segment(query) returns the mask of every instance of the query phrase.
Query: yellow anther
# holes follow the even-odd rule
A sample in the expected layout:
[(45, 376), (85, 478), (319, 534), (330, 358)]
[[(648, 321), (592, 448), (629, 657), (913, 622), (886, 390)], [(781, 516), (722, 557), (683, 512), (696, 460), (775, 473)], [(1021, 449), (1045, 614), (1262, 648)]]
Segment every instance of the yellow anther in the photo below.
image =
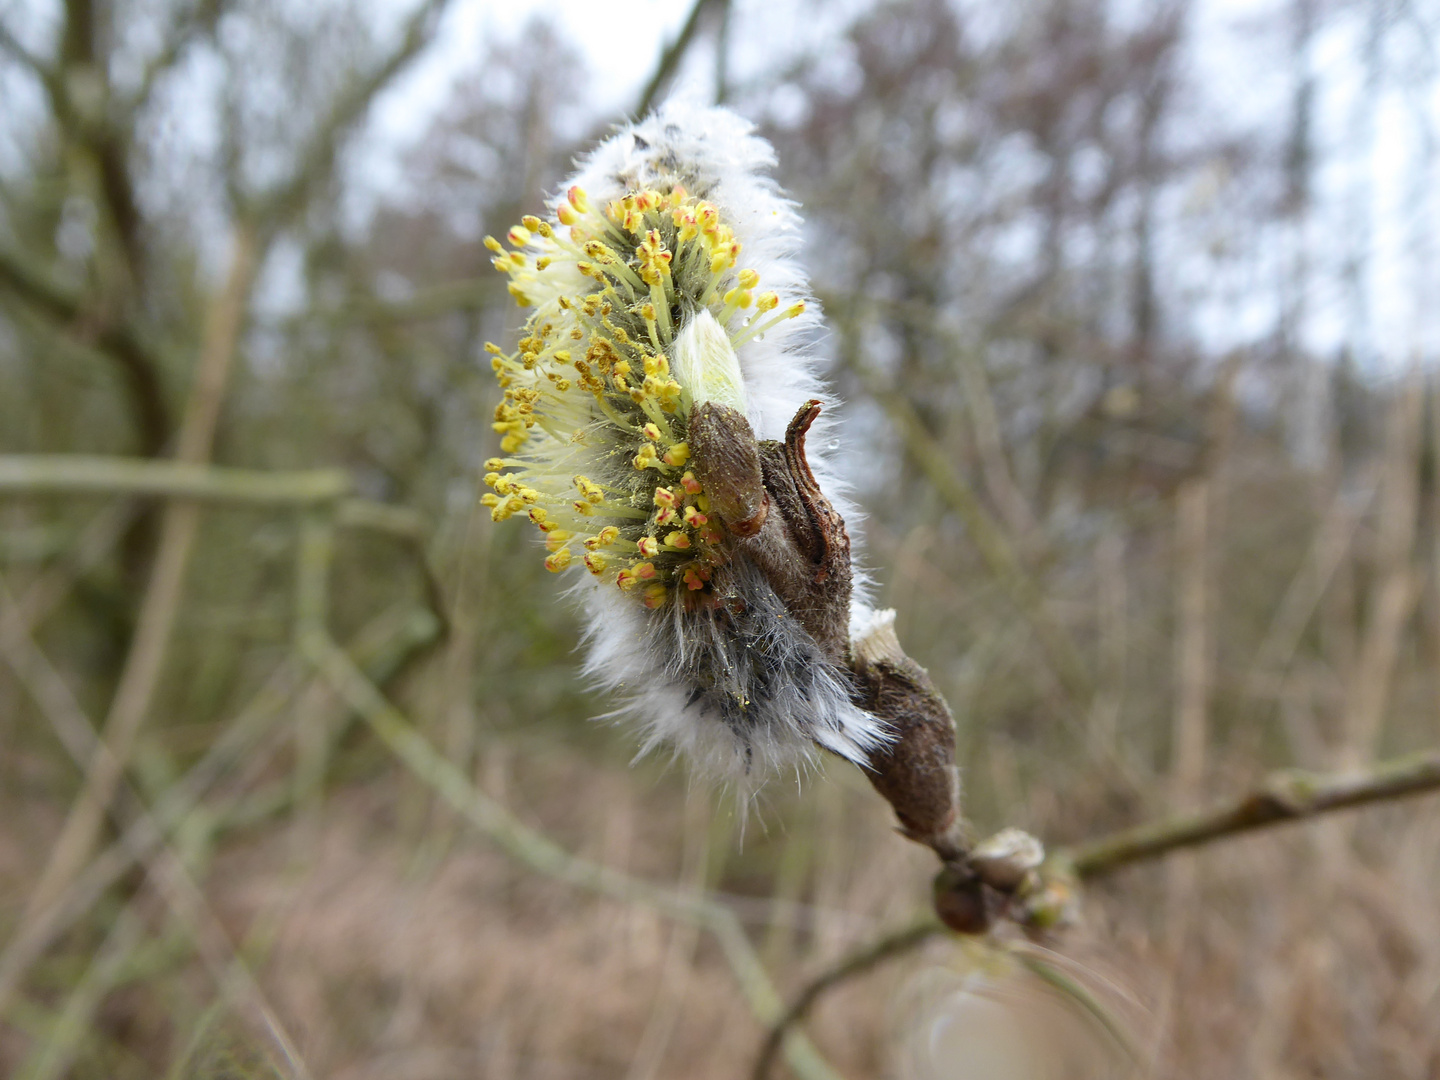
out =
[[(681, 406), (697, 392), (684, 361), (672, 350), (688, 321), (671, 319), (671, 304), (699, 304), (714, 322), (723, 300), (731, 312), (760, 303), (769, 320), (732, 333), (720, 325), (716, 332), (731, 348), (784, 316), (775, 293), (759, 294), (759, 273), (739, 267), (740, 244), (714, 205), (699, 202), (678, 187), (634, 191), (608, 205), (593, 204), (578, 187), (567, 192), (548, 221), (529, 214), (507, 232), (505, 247), (491, 237), (486, 245), (509, 276), (510, 293), (533, 309), (558, 268), (590, 277), (534, 315), (511, 353), (486, 343), (504, 398), (494, 417), (504, 456), (487, 461), (483, 477), (493, 491), (482, 500), (497, 521), (524, 512), (545, 535), (546, 568), (557, 572), (575, 563), (623, 589), (640, 591), (651, 608), (667, 604), (673, 591), (708, 589), (712, 570), (702, 561), (692, 561), (695, 550), (722, 541), (690, 459)], [(609, 469), (618, 447), (626, 447), (636, 471), (608, 477), (603, 487), (586, 476), (574, 476), (570, 494), (553, 466), (570, 454)], [(647, 522), (627, 521), (643, 503), (646, 489), (655, 497)], [(517, 453), (534, 439), (533, 461), (517, 461)], [(717, 277), (694, 280), (696, 261), (702, 276), (708, 264)], [(569, 238), (553, 243), (560, 225), (569, 226)], [(682, 265), (688, 270), (680, 281), (671, 281)], [(703, 295), (680, 295), (699, 285)]]
[(603, 501), (604, 495), (603, 489), (597, 484), (583, 475), (577, 475), (572, 478), (574, 484), (588, 502), (597, 504)]
[(498, 505), (500, 500), (499, 495), (488, 492), (479, 499), (481, 504), (492, 508)]
[(804, 301), (797, 301), (785, 310), (784, 315), (789, 318), (793, 318), (798, 316), (806, 310), (806, 306)]
[(484, 345), (484, 350), (489, 353), (497, 355), (503, 355), (503, 351), (499, 346), (492, 342), (486, 342)]
[(497, 254), (504, 254), (504, 248), (496, 238), (492, 235), (487, 235), (483, 242), (485, 247), (489, 250)]
[(677, 244), (684, 245), (694, 240), (699, 234), (699, 227), (695, 215), (688, 209), (681, 207), (675, 209), (672, 213), (672, 218), (677, 229)]
[(778, 294), (772, 291), (761, 293), (757, 299), (757, 312), (764, 313), (774, 309), (778, 306), (779, 302)]
[(641, 278), (648, 286), (660, 285), (670, 274), (670, 264), (672, 260), (672, 254), (665, 246), (658, 230), (651, 229), (636, 250), (636, 257), (639, 262)]

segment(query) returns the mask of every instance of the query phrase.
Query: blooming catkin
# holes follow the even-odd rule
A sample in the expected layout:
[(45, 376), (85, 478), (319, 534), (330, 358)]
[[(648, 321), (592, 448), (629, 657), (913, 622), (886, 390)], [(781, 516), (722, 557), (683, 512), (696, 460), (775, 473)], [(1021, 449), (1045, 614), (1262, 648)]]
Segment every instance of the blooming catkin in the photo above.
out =
[[(793, 257), (799, 218), (764, 172), (775, 162), (771, 148), (734, 113), (672, 104), (603, 142), (587, 157), (548, 217), (526, 217), (500, 241), (486, 239), (517, 303), (533, 310), (513, 353), (487, 344), (504, 397), (494, 416), (503, 455), (487, 462), (487, 502), (497, 522), (524, 515), (544, 534), (546, 568), (578, 576), (575, 594), (587, 612), (587, 674), (624, 700), (620, 711), (644, 725), (642, 752), (667, 745), (714, 774), (754, 778), (804, 759), (815, 743), (860, 764), (887, 738), (885, 725), (857, 706), (844, 658), (819, 643), (737, 538), (744, 533), (705, 489), (706, 461), (696, 459), (690, 428), (701, 406), (743, 418), (759, 440), (782, 439), (799, 406), (825, 399), (809, 347), (818, 324), (805, 275)], [(836, 499), (821, 440), (812, 440), (807, 465), (843, 519), (854, 515)]]

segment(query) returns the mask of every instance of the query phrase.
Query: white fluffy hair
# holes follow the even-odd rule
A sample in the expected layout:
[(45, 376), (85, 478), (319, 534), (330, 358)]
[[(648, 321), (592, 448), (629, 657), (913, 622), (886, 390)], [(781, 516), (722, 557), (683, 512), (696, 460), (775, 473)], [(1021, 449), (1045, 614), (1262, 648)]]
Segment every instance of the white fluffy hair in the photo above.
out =
[[(574, 588), (588, 613), (586, 675), (626, 702), (612, 716), (634, 717), (643, 727), (642, 754), (664, 747), (694, 762), (701, 771), (752, 785), (776, 770), (808, 764), (816, 743), (864, 767), (869, 752), (888, 740), (885, 724), (854, 704), (847, 675), (829, 662), (748, 560), (737, 559), (721, 570), (724, 586), (747, 598), (747, 614), (722, 621), (672, 605), (657, 611), (646, 610), (615, 588), (590, 579)], [(806, 275), (794, 255), (799, 245), (799, 216), (766, 171), (775, 164), (775, 153), (746, 120), (727, 110), (672, 102), (637, 123), (621, 128), (584, 158), (570, 184), (578, 185), (601, 204), (634, 190), (682, 183), (689, 193), (714, 203), (743, 246), (742, 262), (787, 304), (806, 300), (806, 312), (737, 347), (748, 419), (760, 439), (782, 439), (799, 405), (810, 399), (833, 403), (820, 379), (814, 342), (822, 326)], [(807, 459), (820, 485), (853, 532), (860, 517), (826, 457), (828, 409), (807, 443)], [(868, 625), (874, 617), (862, 598), (853, 602), (852, 626)], [(864, 593), (864, 581), (856, 572), (856, 597)]]

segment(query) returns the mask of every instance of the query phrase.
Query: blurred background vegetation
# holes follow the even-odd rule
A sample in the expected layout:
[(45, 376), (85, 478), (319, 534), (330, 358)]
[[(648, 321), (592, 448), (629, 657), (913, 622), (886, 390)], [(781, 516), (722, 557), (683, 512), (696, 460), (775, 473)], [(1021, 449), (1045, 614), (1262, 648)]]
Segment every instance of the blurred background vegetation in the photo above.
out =
[[(0, 7), (0, 1073), (18, 1077), (732, 1077), (746, 1074), (763, 1030), (715, 940), (654, 904), (573, 887), (538, 848), (540, 832), (591, 862), (707, 894), (739, 920), (782, 994), (926, 904), (930, 859), (892, 835), (887, 808), (848, 765), (766, 788), (742, 823), (728, 798), (658, 761), (639, 762), (576, 677), (576, 625), (524, 533), (475, 513), (495, 391), (482, 343), (513, 337), (519, 317), (479, 240), (542, 206), (580, 149), (673, 87), (727, 102), (760, 124), (807, 219), (805, 255), (831, 327), (829, 359), (878, 594), (956, 711), (968, 813), (981, 833), (1012, 823), (1059, 844), (1244, 789), (1276, 766), (1345, 769), (1440, 742), (1440, 512), (1437, 392), (1439, 8), (1426, 0), (859, 2), (812, 11), (792, 0), (708, 0), (669, 14), (670, 42), (635, 16), (537, 8), (528, 21), (473, 18), (475, 0), (426, 0), (415, 8), (343, 0), (34, 0)], [(1059, 947), (1130, 1008), (1144, 1076), (1440, 1077), (1440, 813), (1423, 800), (1234, 842), (1106, 881)], [(809, 1031), (843, 1076), (972, 1076), (964, 1042), (937, 1066), (904, 1054), (917, 972), (995, 966), (939, 940), (832, 996)], [(421, 95), (417, 74), (459, 34), (477, 60)], [(439, 754), (425, 759), (366, 694), (373, 682)], [(135, 486), (134, 459), (177, 459), (180, 470)], [(612, 50), (628, 49), (633, 86), (607, 81)], [(157, 497), (181, 483), (207, 484), (200, 502)], [(59, 474), (33, 455), (73, 455)]]

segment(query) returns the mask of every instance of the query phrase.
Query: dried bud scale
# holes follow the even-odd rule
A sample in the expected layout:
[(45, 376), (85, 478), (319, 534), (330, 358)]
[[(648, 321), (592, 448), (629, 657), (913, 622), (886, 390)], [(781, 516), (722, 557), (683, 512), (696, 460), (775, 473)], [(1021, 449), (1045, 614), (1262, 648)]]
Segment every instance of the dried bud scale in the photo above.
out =
[(805, 454), (804, 437), (823, 401), (814, 361), (804, 350), (815, 321), (804, 274), (792, 258), (797, 216), (763, 172), (774, 161), (770, 148), (731, 112), (671, 105), (596, 148), (547, 220), (528, 217), (507, 234), (514, 251), (486, 238), (518, 304), (534, 309), (514, 352), (489, 347), (504, 397), (494, 420), (504, 456), (487, 463), (488, 504), (496, 521), (526, 515), (545, 537), (547, 569), (587, 573), (575, 590), (589, 613), (587, 672), (622, 696), (645, 727), (645, 749), (667, 745), (720, 774), (757, 776), (803, 759), (816, 743), (863, 765), (887, 737), (884, 724), (855, 704), (847, 665), (851, 574), (848, 535), (821, 455)]
[(894, 809), (906, 836), (931, 847), (944, 860), (956, 859), (963, 851), (959, 835), (959, 778), (954, 759), (955, 726), (950, 710), (931, 683), (927, 673), (904, 654), (893, 630), (894, 611), (873, 612), (866, 625), (857, 625), (852, 648), (855, 675), (861, 687), (861, 699), (867, 709), (884, 718), (893, 731), (892, 741), (872, 755), (870, 781)]

